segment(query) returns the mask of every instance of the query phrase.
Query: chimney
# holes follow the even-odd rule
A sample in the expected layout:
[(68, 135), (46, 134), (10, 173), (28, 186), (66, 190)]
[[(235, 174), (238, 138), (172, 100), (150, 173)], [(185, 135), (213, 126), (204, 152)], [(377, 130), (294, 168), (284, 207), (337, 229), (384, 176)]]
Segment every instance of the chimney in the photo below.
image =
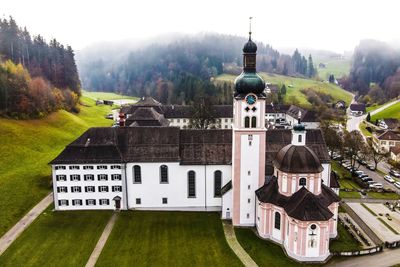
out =
[(125, 114), (121, 112), (120, 114), (119, 112), (119, 126), (121, 127), (125, 127)]

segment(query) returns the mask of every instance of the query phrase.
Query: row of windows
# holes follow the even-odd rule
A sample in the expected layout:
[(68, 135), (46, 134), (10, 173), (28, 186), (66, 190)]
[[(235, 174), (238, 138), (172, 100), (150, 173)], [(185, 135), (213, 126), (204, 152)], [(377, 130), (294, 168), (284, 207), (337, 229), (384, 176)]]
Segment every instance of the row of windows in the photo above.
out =
[(256, 128), (257, 126), (257, 118), (254, 116), (251, 117), (251, 124), (250, 123), (250, 117), (248, 116), (247, 115), (244, 119), (244, 122), (245, 128)]
[[(191, 170), (191, 171), (188, 172), (188, 197), (196, 197), (196, 176), (195, 172)], [(222, 172), (218, 170), (214, 172), (214, 196), (217, 197), (221, 197), (222, 177)], [(134, 165), (133, 168), (133, 183), (140, 183), (142, 182), (141, 171), (141, 167), (138, 165)], [(168, 183), (169, 179), (168, 178), (168, 166), (164, 165), (160, 165), (160, 183)]]
[[(81, 179), (81, 175), (77, 174), (71, 174), (70, 177), (70, 181), (80, 181)], [(108, 175), (106, 174), (98, 174), (97, 177), (98, 181), (108, 181)], [(83, 174), (84, 180), (85, 181), (94, 181), (95, 179), (93, 174), (85, 174), (84, 176)], [(111, 180), (114, 181), (119, 181), (123, 178), (121, 178), (121, 174), (112, 174), (111, 176)], [(67, 181), (67, 175), (56, 175), (56, 180), (59, 181)]]
[[(82, 206), (83, 204), (83, 200), (81, 199), (73, 199), (71, 202), (72, 206)], [(96, 199), (86, 199), (85, 202), (87, 206), (91, 206), (96, 205)], [(59, 207), (60, 206), (69, 206), (69, 200), (61, 199), (62, 200), (58, 200)], [(99, 199), (99, 205), (109, 205), (110, 201), (109, 199)]]
[[(73, 193), (81, 193), (82, 191), (82, 187), (80, 186), (73, 186), (70, 189), (72, 194)], [(64, 186), (60, 186), (58, 187), (57, 188), (57, 192), (60, 193), (68, 193), (68, 187)], [(109, 187), (107, 186), (98, 186), (98, 192), (109, 192)], [(122, 192), (122, 186), (111, 186), (112, 193), (113, 192)], [(95, 186), (85, 186), (84, 189), (85, 192), (95, 192)]]
[[(68, 167), (70, 168), (68, 169), (73, 170), (79, 170), (80, 168), (80, 166), (78, 165), (72, 165)], [(55, 166), (55, 170), (66, 170), (66, 166), (58, 165), (59, 166)], [(83, 166), (84, 171), (85, 170), (89, 170), (87, 169), (93, 170), (94, 168), (94, 166), (90, 165), (87, 165)], [(110, 169), (121, 169), (121, 165), (112, 165), (111, 164)], [(97, 169), (108, 169), (108, 166), (106, 165), (99, 165), (98, 164)]]
[[(225, 123), (232, 122), (233, 122), (233, 121), (232, 117), (231, 119), (226, 118), (224, 119)], [(182, 119), (183, 123), (187, 123), (186, 122), (190, 120), (188, 119), (189, 120), (183, 119)], [(216, 119), (216, 122), (222, 122), (222, 119)], [(180, 123), (181, 118), (180, 120), (179, 118), (175, 120), (177, 121), (175, 122)], [(174, 122), (174, 119), (171, 119), (171, 122)]]

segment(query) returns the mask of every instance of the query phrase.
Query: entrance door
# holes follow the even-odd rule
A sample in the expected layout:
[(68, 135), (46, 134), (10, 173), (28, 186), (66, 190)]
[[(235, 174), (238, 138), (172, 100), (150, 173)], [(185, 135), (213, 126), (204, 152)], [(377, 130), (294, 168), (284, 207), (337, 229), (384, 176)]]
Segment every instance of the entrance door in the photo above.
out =
[(120, 208), (121, 200), (119, 199), (115, 199), (115, 207), (118, 211)]

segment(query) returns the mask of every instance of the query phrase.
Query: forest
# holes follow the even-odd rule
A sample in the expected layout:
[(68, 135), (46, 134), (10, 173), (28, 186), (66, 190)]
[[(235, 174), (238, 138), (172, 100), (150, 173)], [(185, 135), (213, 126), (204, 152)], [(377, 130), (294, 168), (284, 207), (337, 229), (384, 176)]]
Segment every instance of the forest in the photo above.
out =
[(45, 39), (39, 35), (32, 36), (26, 28), (20, 28), (12, 17), (5, 19), (0, 20), (0, 115), (16, 118), (32, 118), (41, 117), (53, 111), (63, 108), (68, 110), (77, 111), (76, 105), (81, 93), (81, 88), (80, 81), (74, 56), (74, 52), (70, 46), (64, 46), (54, 39), (47, 43)]
[[(223, 104), (229, 104), (232, 99), (232, 84), (223, 84), (215, 85), (212, 78), (222, 73), (240, 74), (242, 64), (242, 47), (248, 39), (241, 37), (216, 34), (201, 34), (193, 36), (180, 36), (170, 42), (144, 45), (128, 51), (121, 57), (121, 51), (109, 50), (97, 50), (97, 56), (83, 56), (86, 52), (82, 50), (82, 57), (78, 59), (80, 76), (85, 89), (96, 91), (108, 91), (137, 96), (150, 95), (167, 104), (180, 104), (193, 102), (197, 97), (212, 96), (216, 103)], [(304, 77), (312, 77), (317, 74), (313, 64), (311, 54), (307, 59), (296, 50), (292, 56), (281, 54), (267, 44), (257, 43), (258, 47), (257, 65), (258, 71)]]

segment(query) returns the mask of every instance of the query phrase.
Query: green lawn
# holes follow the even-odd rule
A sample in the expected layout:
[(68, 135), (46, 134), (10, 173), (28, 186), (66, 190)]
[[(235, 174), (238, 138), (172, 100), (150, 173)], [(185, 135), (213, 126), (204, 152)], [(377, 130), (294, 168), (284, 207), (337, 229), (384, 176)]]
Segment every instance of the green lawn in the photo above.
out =
[(385, 109), (378, 113), (371, 116), (371, 122), (375, 122), (378, 119), (391, 118), (395, 118), (400, 119), (400, 102), (397, 103)]
[(396, 193), (386, 193), (372, 192), (368, 192), (368, 195), (370, 198), (379, 199), (395, 200), (400, 199), (400, 195)]
[(62, 110), (54, 113), (43, 119), (37, 120), (13, 120), (0, 118), (0, 154), (2, 158), (0, 164), (0, 237), (11, 227), (29, 210), (51, 191), (51, 181), (50, 177), (51, 169), (47, 164), (64, 149), (64, 147), (84, 132), (88, 128), (94, 126), (108, 126), (112, 123), (103, 116), (110, 112), (110, 106), (94, 106), (94, 101), (84, 97), (80, 100), (87, 106), (80, 106), (81, 112), (77, 114), (70, 113)]
[(338, 233), (338, 237), (336, 240), (332, 240), (330, 243), (330, 251), (333, 252), (337, 252), (352, 251), (360, 249), (362, 247), (358, 242), (356, 239), (354, 239), (341, 223), (338, 223), (338, 229), (337, 227)]
[[(334, 75), (336, 79), (341, 78), (341, 77), (349, 74), (351, 66), (351, 60), (349, 59), (333, 59), (319, 60), (317, 57), (314, 61), (314, 62), (317, 68), (318, 74), (318, 75), (321, 79), (328, 80), (330, 74)], [(326, 68), (320, 68), (318, 67), (319, 63), (324, 63), (326, 66)]]
[(361, 198), (361, 197), (360, 193), (356, 192), (357, 191), (346, 192), (342, 190), (340, 190), (339, 193), (339, 197), (342, 198), (348, 199), (353, 198), (353, 199), (357, 198), (355, 199)]
[(109, 92), (94, 92), (84, 91), (82, 92), (83, 96), (88, 97), (92, 99), (108, 100), (127, 99), (137, 100), (140, 99), (136, 97), (123, 95)]
[[(273, 74), (263, 73), (259, 73), (264, 79), (267, 82), (280, 85), (285, 84), (287, 88), (287, 93), (285, 96), (284, 100), (287, 104), (292, 97), (296, 98), (302, 106), (310, 107), (311, 105), (307, 100), (305, 95), (299, 90), (303, 89), (309, 89), (325, 93), (331, 95), (335, 101), (340, 100), (344, 100), (348, 106), (351, 101), (352, 97), (350, 93), (339, 87), (335, 85), (310, 79), (297, 78), (293, 77)], [(216, 79), (217, 82), (233, 82), (236, 76), (228, 74), (221, 74)]]
[(343, 179), (343, 178), (339, 180), (340, 188), (353, 189), (357, 190), (362, 188), (357, 184), (357, 183), (350, 179)]
[[(284, 267), (297, 266), (307, 266), (306, 264), (301, 264), (291, 260), (286, 255), (281, 247), (269, 241), (261, 239), (254, 233), (252, 229), (246, 228), (235, 228), (236, 237), (241, 245), (251, 257), (257, 264), (259, 266), (272, 267), (276, 266), (277, 267), (286, 266)], [(319, 266), (314, 264), (309, 266)]]
[(208, 266), (242, 266), (241, 262), (232, 251), (228, 245), (224, 235), (219, 213), (193, 212), (159, 212), (131, 211), (129, 212), (121, 212), (112, 232), (103, 250), (97, 263), (97, 266)]
[(0, 258), (0, 266), (64, 266), (84, 266), (86, 263), (111, 215), (111, 211), (82, 211), (52, 212), (50, 207), (37, 218), (29, 228), (23, 232), (21, 236), (10, 246)]
[(365, 128), (369, 125), (364, 121), (362, 121), (359, 126), (360, 129), (363, 135), (367, 137), (371, 137), (372, 135), (372, 133), (371, 133)]
[(339, 178), (343, 178), (347, 177), (350, 178), (351, 176), (350, 172), (342, 166), (340, 165), (338, 161), (334, 160), (332, 160), (331, 164), (332, 168), (339, 176)]

